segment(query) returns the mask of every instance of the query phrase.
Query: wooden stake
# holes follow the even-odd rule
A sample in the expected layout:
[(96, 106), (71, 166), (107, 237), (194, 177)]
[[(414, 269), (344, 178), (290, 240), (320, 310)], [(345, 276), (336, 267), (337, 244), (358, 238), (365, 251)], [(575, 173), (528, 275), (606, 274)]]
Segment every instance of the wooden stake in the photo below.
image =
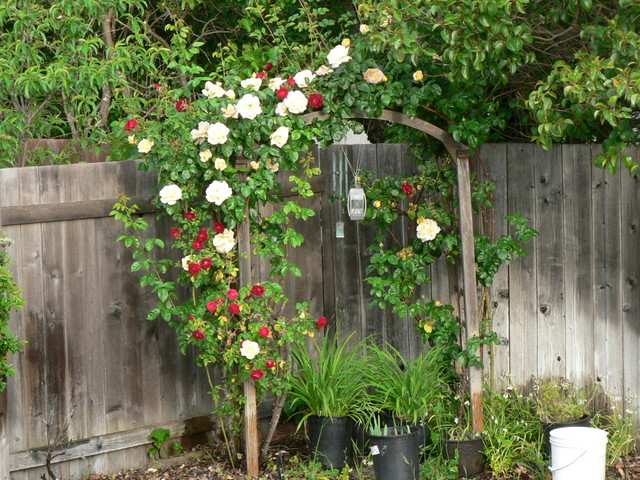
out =
[[(259, 475), (259, 445), (260, 441), (259, 437), (257, 407), (256, 390), (254, 380), (250, 378), (244, 382), (244, 393), (246, 401), (244, 409), (245, 453), (247, 465), (247, 475), (251, 477)], [(242, 284), (252, 281), (253, 271), (252, 273), (250, 236), (249, 225), (248, 220), (241, 223), (238, 230), (239, 272), (239, 278)], [(247, 159), (239, 159), (236, 165), (238, 167), (245, 167), (249, 164)], [(245, 211), (245, 218), (249, 219), (249, 213), (247, 208)], [(246, 174), (241, 173), (242, 179), (246, 179)]]
[(246, 400), (244, 424), (245, 432), (245, 450), (247, 466), (247, 475), (252, 477), (259, 475), (259, 439), (256, 394), (255, 384), (253, 379), (249, 379), (244, 382), (244, 392)]
[[(480, 325), (478, 314), (477, 293), (473, 228), (472, 205), (469, 156), (456, 155), (456, 162), (459, 198), (460, 220), (459, 228), (462, 241), (462, 255), (464, 298), (464, 314), (466, 326), (466, 336), (480, 333)], [(474, 432), (480, 432), (484, 430), (484, 424), (482, 400), (482, 372), (479, 366), (468, 367), (470, 401), (471, 399), (472, 427)]]

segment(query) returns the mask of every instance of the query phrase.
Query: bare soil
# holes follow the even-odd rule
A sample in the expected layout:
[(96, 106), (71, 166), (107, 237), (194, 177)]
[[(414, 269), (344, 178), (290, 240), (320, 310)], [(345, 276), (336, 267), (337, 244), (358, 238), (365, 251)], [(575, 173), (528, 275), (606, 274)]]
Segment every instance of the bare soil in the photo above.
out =
[[(271, 459), (265, 462), (261, 468), (262, 474), (258, 477), (247, 477), (241, 468), (232, 468), (221, 452), (209, 446), (199, 446), (191, 453), (177, 457), (150, 461), (147, 466), (110, 475), (91, 475), (88, 480), (255, 480), (305, 480), (309, 479), (324, 480), (338, 479), (338, 476), (310, 476), (292, 466), (292, 458), (299, 458), (304, 464), (309, 458), (309, 448), (306, 440), (302, 435), (288, 432), (275, 439), (271, 448), (272, 452)], [(617, 465), (607, 469), (606, 480), (640, 480), (640, 453), (623, 458)], [(499, 479), (487, 471), (474, 478), (478, 480), (551, 480), (550, 472), (544, 479), (533, 475), (523, 468), (508, 479)], [(371, 467), (364, 467), (359, 470), (360, 477), (353, 473), (352, 478), (375, 479)], [(282, 458), (280, 467), (276, 463), (276, 457)]]

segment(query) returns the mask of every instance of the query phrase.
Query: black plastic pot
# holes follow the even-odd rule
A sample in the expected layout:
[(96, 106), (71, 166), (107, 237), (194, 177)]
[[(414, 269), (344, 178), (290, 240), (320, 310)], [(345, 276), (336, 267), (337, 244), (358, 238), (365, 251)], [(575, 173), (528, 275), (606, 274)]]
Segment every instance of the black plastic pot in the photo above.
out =
[(370, 447), (373, 459), (375, 476), (377, 480), (419, 480), (420, 471), (419, 456), (419, 444), (418, 429), (414, 427), (401, 426), (395, 427), (387, 427), (387, 435), (369, 435)]
[(446, 458), (451, 459), (456, 458), (456, 451), (458, 456), (458, 473), (461, 477), (468, 478), (482, 473), (484, 469), (485, 458), (483, 450), (484, 446), (483, 439), (479, 438), (456, 440), (447, 440), (444, 453)]
[(543, 422), (544, 428), (544, 440), (547, 456), (551, 456), (550, 433), (551, 431), (557, 428), (570, 427), (590, 427), (592, 418), (590, 415), (586, 415), (581, 418), (573, 421), (549, 423)]
[(426, 422), (423, 424), (414, 425), (407, 422), (388, 413), (383, 412), (379, 414), (381, 421), (382, 425), (393, 426), (407, 426), (405, 425), (415, 426), (418, 430), (419, 446), (419, 450), (423, 451), (425, 447), (429, 446), (431, 442), (431, 433), (429, 427)]
[(308, 418), (308, 423), (311, 446), (311, 450), (313, 458), (327, 468), (343, 469), (351, 453), (353, 423), (349, 417), (324, 417), (315, 415)]

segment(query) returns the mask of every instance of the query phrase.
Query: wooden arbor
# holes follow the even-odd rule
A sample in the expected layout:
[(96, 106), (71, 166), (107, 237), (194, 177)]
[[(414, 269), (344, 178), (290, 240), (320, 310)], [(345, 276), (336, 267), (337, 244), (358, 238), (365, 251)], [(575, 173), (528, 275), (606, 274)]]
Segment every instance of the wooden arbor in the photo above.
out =
[[(373, 118), (359, 111), (352, 111), (352, 118), (363, 118), (387, 121), (408, 126), (421, 131), (441, 141), (448, 152), (454, 160), (456, 165), (460, 215), (459, 230), (462, 241), (462, 255), (464, 306), (463, 317), (467, 332), (479, 332), (479, 326), (474, 244), (469, 161), (470, 152), (467, 146), (455, 140), (449, 133), (430, 123), (420, 119), (413, 119), (402, 113), (384, 109), (380, 116)], [(255, 393), (255, 383), (250, 379), (245, 382), (244, 390), (247, 401), (245, 407), (245, 439), (247, 466), (247, 474), (251, 476), (259, 476), (259, 443), (257, 421), (257, 409)], [(477, 432), (484, 430), (482, 403), (482, 386), (481, 369), (477, 366), (469, 367), (469, 390), (471, 401), (472, 429)], [(331, 116), (320, 112), (312, 112), (302, 116), (309, 125), (315, 120), (326, 120)], [(240, 275), (246, 277), (251, 271), (250, 260), (245, 258), (240, 260)], [(245, 243), (238, 246), (248, 252), (248, 232), (244, 231), (238, 236)]]

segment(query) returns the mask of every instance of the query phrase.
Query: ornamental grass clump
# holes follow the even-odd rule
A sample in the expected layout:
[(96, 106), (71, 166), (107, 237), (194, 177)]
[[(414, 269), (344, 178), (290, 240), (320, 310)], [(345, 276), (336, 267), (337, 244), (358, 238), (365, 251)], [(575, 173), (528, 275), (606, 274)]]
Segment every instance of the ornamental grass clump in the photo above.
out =
[(375, 363), (371, 375), (371, 382), (372, 390), (371, 397), (372, 405), (381, 411), (386, 412), (402, 422), (414, 425), (426, 424), (433, 415), (436, 403), (444, 400), (448, 389), (446, 385), (449, 368), (447, 364), (443, 363), (440, 348), (433, 348), (426, 352), (422, 353), (415, 359), (407, 362), (397, 350), (390, 345), (386, 344), (382, 346), (374, 345), (370, 347)]
[(371, 369), (371, 359), (365, 347), (367, 341), (351, 342), (353, 333), (344, 339), (325, 335), (320, 344), (313, 339), (311, 349), (300, 345), (293, 346), (291, 353), (296, 365), (290, 380), (289, 396), (293, 407), (304, 412), (299, 424), (312, 415), (332, 417), (348, 416), (357, 421), (362, 421), (368, 409), (367, 400), (368, 373)]

